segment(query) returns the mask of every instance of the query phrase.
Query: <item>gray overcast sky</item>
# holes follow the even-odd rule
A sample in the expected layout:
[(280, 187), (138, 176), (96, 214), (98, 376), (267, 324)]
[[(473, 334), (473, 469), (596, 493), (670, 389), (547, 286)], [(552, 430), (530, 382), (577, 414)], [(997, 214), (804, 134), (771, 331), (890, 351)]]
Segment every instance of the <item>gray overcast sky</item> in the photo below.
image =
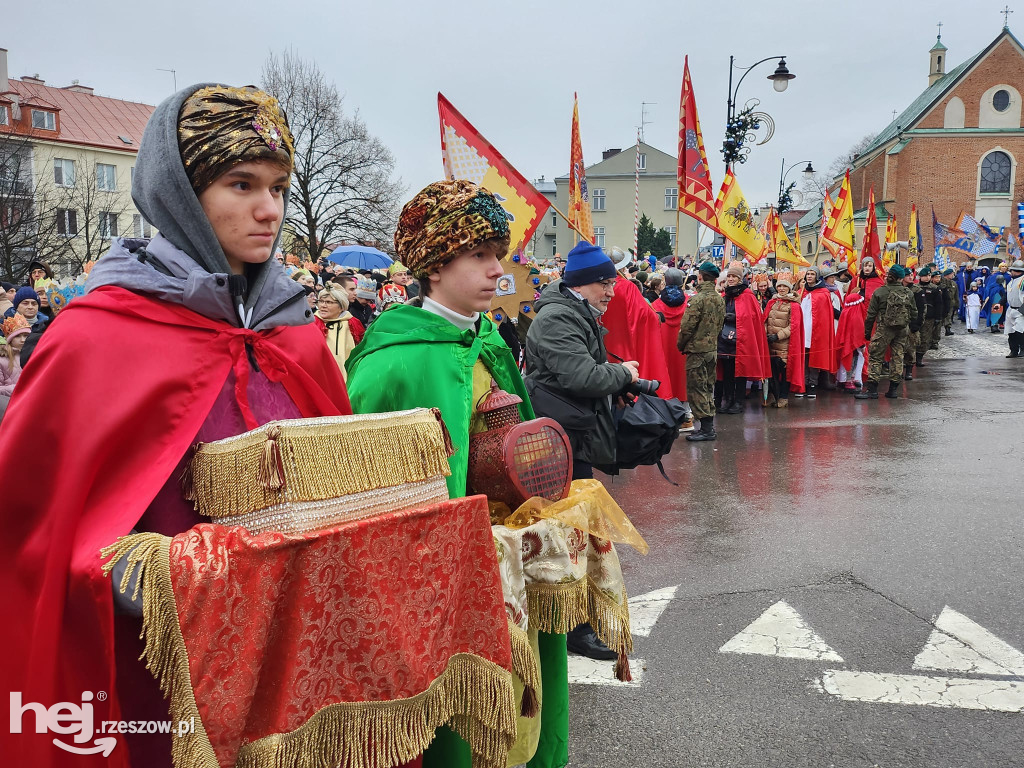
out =
[(863, 1), (856, 4), (815, 0), (687, 2), (682, 0), (580, 1), (432, 2), (290, 0), (131, 2), (104, 0), (37, 0), (10, 4), (0, 15), (0, 46), (8, 49), (10, 77), (39, 73), (50, 85), (64, 86), (76, 78), (103, 95), (155, 104), (172, 92), (171, 75), (157, 68), (175, 68), (179, 87), (194, 82), (256, 83), (267, 52), (292, 47), (318, 64), (346, 96), (347, 110), (358, 108), (369, 128), (391, 147), (409, 195), (442, 175), (436, 97), (439, 90), (529, 179), (567, 173), (573, 91), (579, 93), (584, 160), (590, 165), (600, 159), (603, 148), (632, 146), (644, 101), (649, 102), (646, 142), (674, 155), (683, 58), (687, 53), (713, 179), (722, 182), (720, 149), (725, 120), (729, 54), (742, 66), (773, 54), (784, 54), (795, 77), (786, 93), (776, 94), (767, 78), (775, 63), (763, 64), (743, 82), (739, 102), (756, 97), (776, 121), (776, 137), (755, 149), (737, 174), (752, 206), (776, 199), (780, 164), (810, 159), (819, 171), (866, 134), (879, 131), (927, 86), (928, 56), (940, 20), (951, 68), (987, 45), (1002, 29), (1004, 0)]

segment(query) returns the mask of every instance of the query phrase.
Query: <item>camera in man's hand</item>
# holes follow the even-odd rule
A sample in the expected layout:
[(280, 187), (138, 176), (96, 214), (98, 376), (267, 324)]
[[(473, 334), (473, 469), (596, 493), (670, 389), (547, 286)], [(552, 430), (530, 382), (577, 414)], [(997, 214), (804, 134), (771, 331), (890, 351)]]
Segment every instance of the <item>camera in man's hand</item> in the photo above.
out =
[(657, 390), (661, 387), (661, 382), (657, 380), (648, 380), (640, 378), (626, 386), (619, 395), (630, 404), (641, 394), (646, 395), (656, 396)]

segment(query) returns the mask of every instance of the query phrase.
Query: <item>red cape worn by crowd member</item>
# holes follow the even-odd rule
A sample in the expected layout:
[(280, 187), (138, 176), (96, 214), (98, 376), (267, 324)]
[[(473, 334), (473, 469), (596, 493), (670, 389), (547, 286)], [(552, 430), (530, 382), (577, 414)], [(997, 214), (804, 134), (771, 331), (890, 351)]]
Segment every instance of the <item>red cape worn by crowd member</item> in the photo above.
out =
[(614, 296), (610, 302), (607, 311), (601, 316), (600, 323), (609, 331), (603, 340), (611, 363), (634, 360), (639, 363), (639, 377), (645, 379), (656, 379), (662, 383), (657, 393), (662, 399), (670, 399), (677, 396), (673, 389), (668, 366), (662, 344), (660, 319), (643, 297), (639, 289), (629, 280), (619, 276), (616, 283)]
[[(81, 750), (95, 749), (101, 721), (133, 719), (130, 712), (122, 713), (116, 696), (113, 599), (110, 580), (102, 574), (100, 549), (131, 530), (187, 451), (233, 370), (236, 378), (235, 393), (246, 424), (257, 427), (245, 393), (252, 359), (270, 381), (280, 383), (304, 417), (352, 413), (338, 367), (316, 326), (284, 326), (261, 332), (233, 327), (180, 306), (148, 298), (118, 287), (101, 287), (72, 303), (46, 332), (24, 372), (0, 429), (0, 449), (7, 457), (22, 454), (27, 446), (46, 446), (26, 462), (4, 462), (0, 469), (3, 581), (0, 585), (0, 611), (20, 625), (7, 631), (1, 678), (25, 703), (89, 705), (91, 734), (76, 746), (71, 735), (58, 737)], [(119, 744), (108, 754), (71, 755), (53, 744), (55, 733), (34, 734), (37, 714), (29, 709), (21, 715), (22, 733), (10, 735), (3, 751), (13, 765), (56, 766), (122, 768), (128, 764), (128, 748)]]
[(734, 304), (736, 316), (737, 341), (736, 350), (736, 376), (751, 379), (766, 379), (771, 377), (770, 361), (764, 319), (759, 302), (752, 292), (748, 288), (736, 297)]
[[(790, 306), (790, 334), (788, 347), (786, 377), (792, 392), (805, 392), (804, 331), (802, 311), (799, 301), (791, 301)], [(774, 303), (781, 300), (773, 297), (769, 302), (764, 313), (766, 318)]]
[(685, 310), (688, 299), (684, 300), (682, 305), (671, 307), (660, 298), (650, 305), (657, 312), (661, 312), (665, 318), (665, 322), (660, 325), (661, 338), (673, 396), (684, 402), (687, 398), (686, 379), (686, 355), (680, 352), (677, 344), (681, 319)]
[(807, 365), (818, 370), (824, 370), (834, 374), (837, 370), (837, 347), (835, 329), (834, 309), (831, 298), (831, 292), (826, 288), (822, 287), (809, 292), (811, 299), (812, 327), (811, 341)]
[[(853, 363), (853, 354), (856, 349), (867, 344), (863, 331), (866, 320), (867, 309), (871, 296), (878, 287), (885, 283), (881, 278), (871, 277), (864, 282), (865, 293), (862, 297), (858, 286), (852, 286), (845, 295), (838, 328), (836, 332), (837, 364), (841, 364), (849, 371)], [(854, 376), (859, 380), (860, 376)]]

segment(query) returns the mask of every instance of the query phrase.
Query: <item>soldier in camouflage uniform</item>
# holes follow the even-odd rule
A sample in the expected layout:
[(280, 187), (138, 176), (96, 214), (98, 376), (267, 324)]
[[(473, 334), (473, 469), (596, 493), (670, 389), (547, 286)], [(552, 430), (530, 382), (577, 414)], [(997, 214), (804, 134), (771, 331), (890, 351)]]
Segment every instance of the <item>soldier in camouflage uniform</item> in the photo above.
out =
[(868, 378), (866, 390), (855, 395), (855, 399), (878, 399), (878, 384), (882, 377), (882, 366), (887, 348), (891, 349), (890, 380), (886, 398), (897, 398), (900, 383), (903, 379), (903, 366), (910, 322), (915, 316), (915, 303), (912, 291), (902, 282), (910, 274), (900, 265), (893, 265), (886, 274), (886, 284), (875, 290), (868, 307), (865, 325), (865, 339), (870, 340)]
[(954, 335), (952, 328), (952, 319), (954, 314), (958, 313), (960, 302), (959, 290), (955, 280), (955, 272), (953, 268), (948, 268), (942, 272), (940, 285), (946, 292), (949, 304), (949, 307), (944, 321), (945, 335), (950, 336)]
[(915, 313), (910, 322), (908, 339), (904, 357), (904, 381), (912, 381), (916, 362), (916, 352), (921, 340), (921, 328), (924, 316), (924, 298), (920, 287), (913, 279), (913, 275), (909, 270), (903, 282), (911, 291), (915, 300)]
[(942, 308), (941, 299), (937, 287), (933, 288), (931, 281), (931, 266), (925, 266), (918, 272), (919, 284), (924, 305), (924, 313), (919, 342), (916, 349), (916, 364), (922, 367), (925, 354), (931, 347), (937, 323), (941, 320), (939, 314)]
[(931, 286), (935, 290), (937, 295), (936, 302), (936, 321), (933, 330), (933, 334), (929, 348), (933, 350), (939, 349), (939, 343), (943, 333), (944, 325), (948, 322), (947, 317), (949, 313), (950, 301), (949, 295), (942, 285), (942, 276), (941, 272), (934, 270), (931, 274)]
[(712, 262), (706, 262), (699, 267), (700, 281), (696, 295), (690, 298), (681, 319), (677, 346), (686, 357), (687, 395), (694, 415), (700, 419), (700, 429), (686, 436), (687, 441), (706, 441), (715, 440), (713, 395), (716, 376), (718, 338), (723, 328), (725, 317), (725, 302), (715, 289), (715, 282), (721, 272)]

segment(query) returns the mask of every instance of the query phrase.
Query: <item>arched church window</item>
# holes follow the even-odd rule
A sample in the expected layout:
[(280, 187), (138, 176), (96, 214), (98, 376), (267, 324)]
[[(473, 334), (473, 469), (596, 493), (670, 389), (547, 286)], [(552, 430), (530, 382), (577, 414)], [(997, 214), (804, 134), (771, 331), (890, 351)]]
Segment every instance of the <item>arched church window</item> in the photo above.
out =
[(980, 188), (980, 193), (1005, 194), (1010, 193), (1011, 167), (1011, 161), (1009, 155), (1004, 152), (995, 151), (988, 154), (982, 162)]
[(994, 94), (993, 99), (993, 106), (997, 112), (1004, 112), (1009, 107), (1010, 95), (1008, 91), (1004, 89), (1001, 89)]
[(937, 65), (936, 70), (937, 72), (941, 72), (942, 68), (942, 57), (938, 55), (937, 60)]

